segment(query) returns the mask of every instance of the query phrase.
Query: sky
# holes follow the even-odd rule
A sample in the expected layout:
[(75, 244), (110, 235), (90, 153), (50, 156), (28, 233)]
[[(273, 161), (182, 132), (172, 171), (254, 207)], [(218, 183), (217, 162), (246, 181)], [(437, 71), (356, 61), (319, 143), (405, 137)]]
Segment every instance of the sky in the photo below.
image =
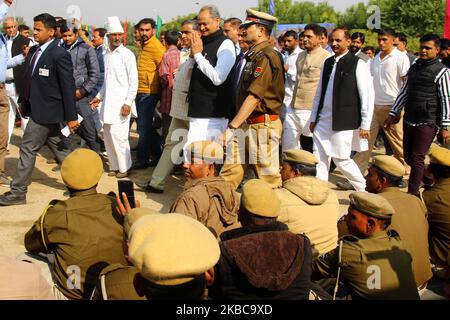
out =
[[(244, 18), (246, 8), (257, 6), (258, 0), (15, 0), (9, 11), (9, 15), (21, 16), (25, 18), (26, 23), (31, 26), (33, 21), (33, 17), (40, 13), (47, 12), (55, 16), (69, 17), (73, 12), (77, 12), (78, 7), (83, 22), (98, 27), (104, 26), (107, 17), (117, 15), (122, 20), (127, 20), (135, 23), (144, 17), (149, 17), (154, 18), (158, 15), (162, 17), (164, 23), (177, 16), (197, 12), (200, 7), (207, 4), (213, 4), (217, 6), (222, 16), (227, 17), (235, 16), (240, 18)], [(349, 6), (357, 3), (363, 0), (328, 0), (328, 3), (338, 10), (344, 10)], [(322, 0), (308, 0), (316, 3), (323, 2)]]

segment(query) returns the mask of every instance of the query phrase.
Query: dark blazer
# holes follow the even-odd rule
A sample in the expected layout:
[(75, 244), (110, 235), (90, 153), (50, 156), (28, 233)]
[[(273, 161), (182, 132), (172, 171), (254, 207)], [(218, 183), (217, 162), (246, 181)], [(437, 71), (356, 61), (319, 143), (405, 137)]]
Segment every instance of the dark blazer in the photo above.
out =
[[(25, 100), (25, 90), (22, 91), (20, 101), (22, 104), (22, 112), (30, 116), (36, 123), (43, 124), (54, 124), (64, 122), (77, 120), (77, 114), (75, 104), (75, 82), (73, 74), (73, 67), (70, 54), (64, 49), (58, 46), (58, 41), (54, 40), (46, 49), (38, 60), (31, 79), (30, 92), (30, 97), (28, 101)], [(26, 76), (29, 68), (31, 60), (38, 46), (34, 46), (30, 50), (26, 60), (26, 64), (25, 81), (27, 81)], [(48, 70), (48, 77), (39, 73), (40, 69), (44, 70)]]
[[(25, 63), (13, 68), (14, 82), (16, 89), (16, 91), (19, 95), (22, 91), (24, 86), (24, 79), (26, 67)], [(22, 54), (22, 49), (24, 45), (28, 46), (31, 40), (19, 34), (13, 41), (11, 50), (12, 56), (13, 57)]]

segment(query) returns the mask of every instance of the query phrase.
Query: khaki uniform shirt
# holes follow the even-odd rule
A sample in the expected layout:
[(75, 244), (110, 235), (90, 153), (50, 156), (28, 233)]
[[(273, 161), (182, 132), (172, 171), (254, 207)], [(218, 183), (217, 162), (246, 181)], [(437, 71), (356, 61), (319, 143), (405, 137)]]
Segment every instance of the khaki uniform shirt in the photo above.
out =
[(449, 251), (450, 245), (450, 178), (439, 180), (437, 183), (427, 190), (423, 191), (423, 198), (428, 210), (429, 234), (430, 251), (432, 254), (434, 259), (439, 259), (435, 262), (444, 263), (448, 260), (450, 255)]
[[(127, 264), (122, 250), (123, 232), (123, 219), (115, 209), (115, 201), (113, 197), (99, 193), (93, 188), (89, 190), (76, 192), (69, 199), (62, 201), (52, 201), (51, 205), (35, 223), (25, 236), (25, 247), (32, 254), (53, 252), (55, 256), (55, 261), (52, 272), (58, 289), (69, 299), (89, 299), (95, 286), (101, 270), (110, 264), (115, 263)], [(80, 275), (78, 280), (76, 274)]]
[(240, 107), (243, 103), (248, 95), (252, 94), (260, 100), (253, 113), (256, 114), (263, 114), (278, 115), (282, 104), (283, 104), (285, 87), (284, 82), (284, 68), (282, 58), (271, 46), (267, 40), (254, 46), (247, 52), (245, 57), (247, 62), (242, 73), (238, 97), (237, 106)]
[[(352, 299), (411, 300), (419, 299), (418, 291), (416, 286), (411, 264), (412, 260), (411, 255), (405, 249), (398, 235), (394, 230), (379, 232), (366, 239), (360, 239), (354, 236), (344, 236), (341, 243), (342, 249), (340, 268), (340, 280), (349, 288)], [(337, 276), (339, 261), (339, 247), (316, 260), (313, 267), (313, 278)]]
[(425, 206), (419, 198), (403, 192), (398, 188), (393, 187), (384, 189), (379, 195), (387, 199), (394, 209), (395, 213), (392, 218), (391, 226), (389, 228), (397, 231), (402, 241), (413, 258), (412, 264), (417, 286), (420, 286), (432, 278), (432, 274), (429, 256), (428, 235), (428, 223), (426, 217), (426, 210)]
[(336, 193), (329, 188), (327, 183), (320, 180), (314, 177), (297, 177), (284, 182), (283, 187), (275, 190), (281, 204), (280, 213), (277, 220), (287, 225), (290, 231), (296, 234), (306, 234), (310, 240), (313, 248), (313, 253), (320, 255), (324, 254), (336, 248), (338, 241), (338, 235), (337, 222), (339, 219), (339, 203)]
[(139, 274), (139, 270), (133, 266), (117, 264), (113, 264), (103, 269), (100, 275), (93, 299), (98, 300), (146, 300), (146, 296), (139, 296), (135, 288), (135, 277)]
[(240, 227), (238, 220), (239, 196), (233, 189), (231, 185), (222, 178), (217, 177), (198, 179), (186, 185), (186, 189), (175, 201), (169, 212), (175, 212), (189, 216), (199, 221), (211, 230), (213, 230), (218, 238), (222, 232)]

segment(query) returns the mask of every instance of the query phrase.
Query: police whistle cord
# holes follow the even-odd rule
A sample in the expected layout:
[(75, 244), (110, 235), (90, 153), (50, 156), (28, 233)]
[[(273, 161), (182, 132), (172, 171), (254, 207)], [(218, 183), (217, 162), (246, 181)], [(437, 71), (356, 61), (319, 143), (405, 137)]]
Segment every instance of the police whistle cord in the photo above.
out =
[(333, 300), (336, 300), (336, 295), (338, 291), (340, 274), (341, 268), (341, 264), (342, 250), (343, 242), (341, 239), (339, 242), (339, 248), (338, 265), (338, 269), (336, 282), (333, 294)]

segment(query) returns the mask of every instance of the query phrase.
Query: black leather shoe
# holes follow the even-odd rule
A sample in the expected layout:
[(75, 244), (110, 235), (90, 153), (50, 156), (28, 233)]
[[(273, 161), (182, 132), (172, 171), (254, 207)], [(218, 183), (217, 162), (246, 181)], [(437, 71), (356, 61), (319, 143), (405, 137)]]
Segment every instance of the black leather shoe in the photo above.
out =
[(146, 164), (137, 163), (133, 164), (130, 170), (140, 170), (147, 169), (149, 166), (149, 164)]
[(339, 189), (344, 190), (355, 190), (352, 184), (347, 180), (343, 182), (337, 182), (336, 185)]
[(26, 196), (24, 195), (15, 195), (10, 192), (6, 192), (6, 193), (0, 196), (0, 206), (10, 206), (15, 205), (26, 204)]
[(148, 167), (156, 167), (159, 161), (159, 160), (152, 159), (149, 163)]
[(165, 191), (164, 190), (153, 188), (155, 187), (150, 186), (148, 182), (144, 182), (146, 183), (136, 183), (136, 184), (142, 191), (152, 193), (161, 194)]

